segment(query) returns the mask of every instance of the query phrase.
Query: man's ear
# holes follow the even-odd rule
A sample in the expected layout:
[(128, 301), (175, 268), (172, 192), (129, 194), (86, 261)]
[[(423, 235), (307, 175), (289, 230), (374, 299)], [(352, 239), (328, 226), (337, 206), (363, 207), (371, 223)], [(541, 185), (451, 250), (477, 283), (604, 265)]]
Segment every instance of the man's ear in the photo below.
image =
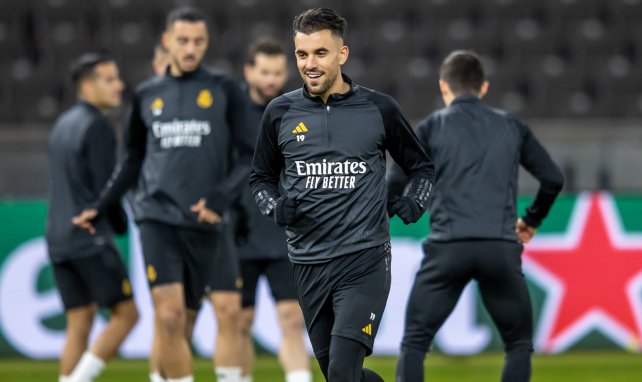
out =
[(440, 91), (442, 94), (443, 95), (450, 94), (451, 92), (450, 87), (447, 82), (442, 79), (439, 79), (439, 85)]
[(344, 63), (347, 62), (349, 55), (349, 50), (348, 46), (345, 45), (341, 47), (340, 52), (340, 65), (346, 64)]
[(252, 72), (253, 66), (248, 63), (246, 63), (243, 70), (244, 74), (245, 81), (249, 83), (250, 82), (250, 78), (252, 74)]
[(488, 81), (484, 81), (480, 89), (479, 96), (480, 99), (484, 97), (487, 93), (489, 89), (489, 83)]

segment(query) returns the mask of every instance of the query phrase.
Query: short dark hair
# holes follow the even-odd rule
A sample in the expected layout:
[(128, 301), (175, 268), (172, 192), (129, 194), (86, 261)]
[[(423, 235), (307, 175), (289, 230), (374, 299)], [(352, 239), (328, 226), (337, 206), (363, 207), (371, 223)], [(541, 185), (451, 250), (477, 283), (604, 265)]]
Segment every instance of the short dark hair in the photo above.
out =
[(327, 29), (331, 31), (333, 35), (343, 38), (347, 27), (347, 21), (333, 10), (329, 8), (313, 8), (315, 9), (310, 9), (296, 16), (293, 23), (293, 32), (294, 36), (298, 32), (309, 34)]
[(199, 9), (194, 7), (188, 6), (184, 6), (172, 9), (168, 14), (166, 20), (166, 30), (169, 30), (174, 23), (178, 21), (199, 22), (204, 22), (207, 26), (208, 22), (206, 15)]
[(70, 66), (71, 79), (75, 89), (78, 90), (81, 83), (95, 75), (95, 67), (101, 64), (115, 61), (112, 57), (104, 53), (85, 53), (72, 62)]
[(255, 65), (256, 59), (257, 54), (264, 54), (270, 56), (281, 55), (285, 55), (285, 51), (283, 47), (275, 38), (269, 37), (264, 37), (254, 41), (249, 47), (247, 52), (246, 63), (250, 65)]
[(445, 81), (449, 86), (452, 92), (456, 95), (472, 92), (479, 92), (485, 80), (485, 74), (482, 62), (480, 58), (475, 52), (467, 50), (458, 50), (452, 52), (446, 57), (441, 66), (439, 75), (441, 80)]

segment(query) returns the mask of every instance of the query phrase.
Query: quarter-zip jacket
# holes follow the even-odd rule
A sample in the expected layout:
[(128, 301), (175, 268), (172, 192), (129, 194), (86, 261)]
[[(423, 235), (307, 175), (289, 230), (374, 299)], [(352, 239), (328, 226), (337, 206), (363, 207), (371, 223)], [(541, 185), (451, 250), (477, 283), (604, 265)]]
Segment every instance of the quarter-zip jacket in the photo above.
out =
[[(273, 203), (264, 204), (265, 200), (275, 200), (281, 195), (278, 188), (279, 180), (286, 197), (295, 199), (299, 204), (297, 208), (300, 218), (286, 229), (290, 260), (296, 263), (322, 263), (337, 257), (382, 244), (390, 240), (388, 215), (386, 210), (387, 194), (385, 179), (387, 149), (415, 184), (429, 185), (433, 175), (433, 166), (401, 112), (397, 104), (391, 97), (357, 85), (344, 75), (344, 81), (350, 85), (348, 93), (331, 95), (325, 105), (319, 97), (312, 96), (303, 88), (278, 97), (269, 104), (263, 116), (250, 179), (253, 194), (264, 214), (272, 213)], [(421, 198), (428, 194), (422, 189)]]
[[(102, 194), (97, 206), (100, 212), (110, 203), (118, 199), (131, 187), (136, 185), (131, 202), (136, 220), (153, 220), (173, 225), (196, 229), (213, 230), (216, 226), (198, 223), (190, 207), (203, 197), (207, 199), (207, 206), (222, 215), (239, 193), (241, 183), (246, 176), (251, 159), (253, 139), (246, 122), (246, 106), (244, 97), (236, 83), (226, 75), (216, 71), (200, 68), (195, 71), (174, 78), (169, 71), (162, 77), (155, 77), (141, 84), (134, 93), (132, 105), (127, 124), (125, 140), (126, 156), (120, 168)], [(238, 153), (238, 159), (231, 164), (232, 149)]]
[[(106, 218), (99, 219), (95, 222), (96, 234), (93, 235), (71, 223), (71, 219), (86, 206), (96, 201), (100, 191), (107, 181), (115, 165), (116, 143), (115, 135), (107, 120), (95, 106), (84, 101), (79, 101), (59, 117), (54, 124), (48, 144), (50, 172), (46, 236), (50, 258), (55, 262), (101, 254), (108, 247), (115, 248), (112, 228)], [(112, 204), (111, 209), (121, 207)]]

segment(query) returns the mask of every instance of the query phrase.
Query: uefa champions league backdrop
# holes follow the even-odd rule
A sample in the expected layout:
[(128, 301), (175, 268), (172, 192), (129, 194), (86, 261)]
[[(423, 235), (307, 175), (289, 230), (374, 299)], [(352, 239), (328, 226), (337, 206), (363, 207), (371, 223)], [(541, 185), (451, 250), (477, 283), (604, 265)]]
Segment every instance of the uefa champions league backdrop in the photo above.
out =
[[(553, 353), (575, 348), (621, 348), (636, 352), (642, 349), (642, 196), (615, 196), (607, 194), (582, 194), (577, 196), (566, 196), (559, 199), (533, 242), (528, 245), (522, 258), (534, 308), (536, 351)], [(61, 302), (55, 289), (43, 235), (46, 206), (43, 201), (17, 202), (3, 201), (0, 205), (0, 345), (0, 356), (22, 356), (36, 358), (56, 358), (61, 350), (64, 338), (64, 318)], [(419, 223), (408, 228), (395, 219), (391, 224), (393, 239), (392, 286), (385, 314), (375, 344), (375, 355), (397, 355), (403, 327), (405, 305), (412, 282), (422, 256), (421, 240), (428, 233), (426, 217)], [(474, 282), (467, 287), (455, 311), (438, 334), (435, 346), (441, 351), (452, 354), (472, 354), (484, 351), (501, 349), (501, 343), (480, 301)], [(121, 349), (123, 357), (147, 357), (152, 337), (152, 308), (135, 226), (128, 236), (119, 240), (119, 247), (128, 264), (136, 300), (142, 318)], [(266, 349), (276, 351), (280, 335), (269, 290), (263, 282), (259, 288), (259, 296), (253, 337)], [(204, 356), (212, 354), (216, 327), (211, 308), (206, 302), (199, 316), (193, 342), (196, 352)], [(99, 317), (94, 325), (94, 335), (106, 322)], [(529, 200), (521, 199), (518, 207), (523, 211)]]

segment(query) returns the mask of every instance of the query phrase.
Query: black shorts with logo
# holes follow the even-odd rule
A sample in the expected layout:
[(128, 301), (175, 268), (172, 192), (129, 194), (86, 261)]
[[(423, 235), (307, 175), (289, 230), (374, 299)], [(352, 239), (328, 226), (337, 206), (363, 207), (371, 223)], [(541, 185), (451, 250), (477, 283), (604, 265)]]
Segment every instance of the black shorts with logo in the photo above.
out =
[(200, 308), (206, 289), (213, 263), (217, 258), (219, 249), (218, 244), (220, 234), (216, 231), (203, 231), (174, 226), (154, 221), (142, 221), (139, 226), (143, 255), (145, 262), (147, 278), (151, 289), (160, 285), (178, 282), (184, 285), (185, 304), (188, 309), (196, 310)]
[(241, 260), (240, 265), (243, 282), (242, 297), (242, 307), (253, 307), (256, 302), (256, 289), (260, 276), (263, 275), (267, 278), (273, 296), (276, 302), (287, 300), (297, 300), (297, 296), (296, 287), (294, 283), (292, 265), (289, 258), (285, 257), (281, 259), (263, 259)]
[(101, 307), (112, 307), (121, 302), (132, 299), (132, 289), (125, 264), (117, 251), (107, 247), (103, 252), (97, 255), (89, 256), (52, 263), (54, 277), (62, 299), (65, 310), (87, 306), (94, 303)]
[(333, 259), (326, 263), (316, 264), (293, 264), (293, 271), (299, 299), (308, 332), (316, 357), (320, 358), (328, 355), (332, 336), (339, 336), (362, 343), (367, 349), (367, 355), (372, 353), (374, 341), (389, 294), (391, 279), (391, 264), (390, 243), (385, 244)]
[(241, 276), (239, 267), (240, 267), (235, 245), (233, 239), (232, 225), (228, 221), (224, 221), (221, 225), (221, 233), (218, 250), (219, 255), (213, 263), (206, 287), (206, 293), (219, 292), (241, 292), (244, 282)]

